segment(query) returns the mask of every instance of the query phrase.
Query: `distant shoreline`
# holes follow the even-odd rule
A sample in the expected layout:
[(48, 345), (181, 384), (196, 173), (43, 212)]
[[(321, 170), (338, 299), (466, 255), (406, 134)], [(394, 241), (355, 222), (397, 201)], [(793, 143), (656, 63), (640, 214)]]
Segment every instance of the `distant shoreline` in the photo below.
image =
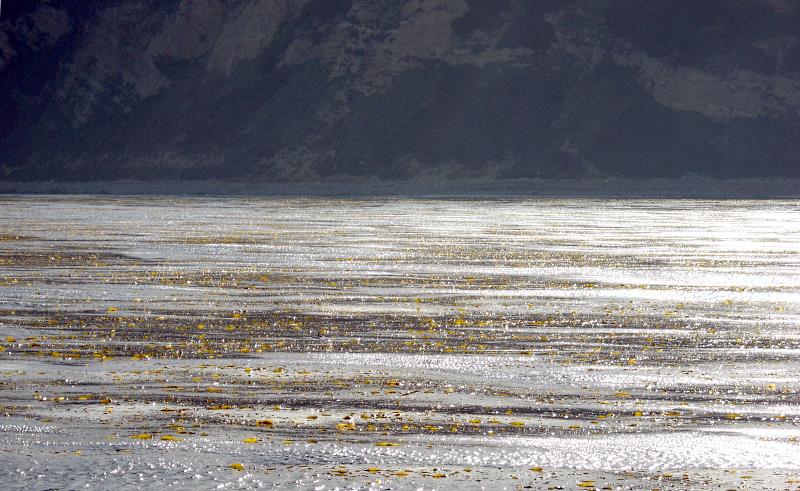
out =
[(227, 196), (279, 197), (283, 196), (340, 197), (497, 198), (530, 197), (553, 198), (622, 198), (751, 199), (800, 199), (800, 179), (708, 179), (704, 178), (664, 179), (599, 178), (595, 179), (527, 179), (495, 180), (477, 179), (384, 181), (375, 179), (361, 180), (339, 180), (299, 183), (288, 182), (189, 180), (160, 180), (148, 181), (130, 180), (75, 182), (24, 182), (0, 181), (0, 194), (33, 195), (51, 194), (64, 195), (72, 194), (125, 196), (130, 195)]

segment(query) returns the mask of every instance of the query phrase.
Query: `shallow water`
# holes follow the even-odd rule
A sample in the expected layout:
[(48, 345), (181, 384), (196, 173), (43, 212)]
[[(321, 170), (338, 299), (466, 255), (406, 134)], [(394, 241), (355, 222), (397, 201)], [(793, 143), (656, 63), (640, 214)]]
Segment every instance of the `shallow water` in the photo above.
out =
[(796, 201), (602, 200), (505, 200), (132, 198), (43, 196), (0, 198), (0, 457), (0, 480), (9, 488), (267, 487), (440, 488), (662, 488), (799, 488), (800, 471), (800, 203)]

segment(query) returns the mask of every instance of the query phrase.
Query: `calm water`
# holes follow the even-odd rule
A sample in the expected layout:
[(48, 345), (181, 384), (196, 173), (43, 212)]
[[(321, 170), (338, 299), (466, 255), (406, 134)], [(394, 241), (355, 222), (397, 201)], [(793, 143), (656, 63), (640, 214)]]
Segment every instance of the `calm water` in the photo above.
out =
[(0, 414), (0, 479), (11, 488), (52, 487), (224, 486), (371, 487), (564, 487), (693, 488), (702, 487), (797, 488), (800, 471), (800, 205), (795, 201), (570, 200), (418, 200), (129, 198), (63, 197), (0, 197)]

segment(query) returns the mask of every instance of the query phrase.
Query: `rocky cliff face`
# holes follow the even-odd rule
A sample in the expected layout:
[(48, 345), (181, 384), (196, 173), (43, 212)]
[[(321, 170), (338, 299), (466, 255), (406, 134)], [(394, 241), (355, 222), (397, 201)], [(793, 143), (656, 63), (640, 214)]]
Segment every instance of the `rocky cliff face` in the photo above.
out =
[(4, 2), (0, 29), (0, 180), (78, 180), (124, 178), (240, 178), (274, 180), (313, 180), (345, 176), (372, 176), (381, 178), (637, 176), (800, 176), (800, 4), (791, 0), (539, 0), (89, 0), (64, 6), (55, 1)]

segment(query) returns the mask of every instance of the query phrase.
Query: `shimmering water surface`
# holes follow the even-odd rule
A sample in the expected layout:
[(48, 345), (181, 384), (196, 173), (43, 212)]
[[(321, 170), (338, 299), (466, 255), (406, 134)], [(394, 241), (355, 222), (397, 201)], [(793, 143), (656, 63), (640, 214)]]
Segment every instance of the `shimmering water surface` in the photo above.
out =
[(295, 487), (305, 489), (357, 488), (616, 489), (796, 489), (800, 488), (800, 205), (797, 201), (284, 199), (44, 197), (0, 197), (0, 480), (6, 489)]

